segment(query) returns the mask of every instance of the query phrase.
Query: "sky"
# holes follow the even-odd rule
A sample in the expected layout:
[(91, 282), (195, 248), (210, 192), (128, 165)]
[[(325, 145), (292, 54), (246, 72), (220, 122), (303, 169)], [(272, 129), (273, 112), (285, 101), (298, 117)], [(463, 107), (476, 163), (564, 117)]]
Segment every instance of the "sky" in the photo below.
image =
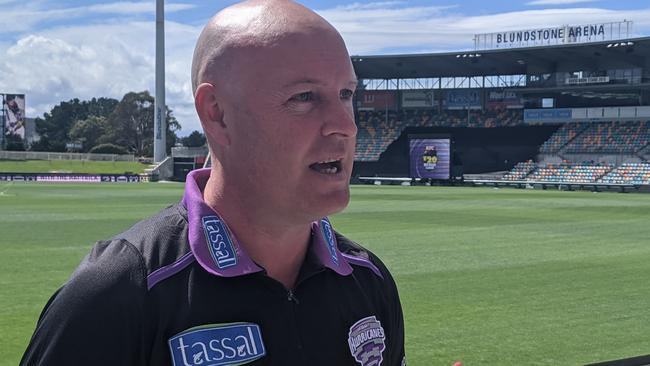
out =
[[(148, 90), (154, 95), (155, 71), (155, 1), (49, 0), (0, 0), (0, 93), (26, 94), (27, 117), (40, 117), (62, 101), (78, 98), (84, 101), (93, 97), (109, 97), (119, 99), (127, 92)], [(468, 50), (473, 48), (473, 34), (630, 20), (634, 22), (634, 36), (650, 36), (650, 3), (646, 0), (527, 0), (519, 1), (449, 0), (377, 1), (305, 0), (300, 2), (314, 10), (334, 25), (342, 34), (351, 55), (370, 55), (424, 53)], [(184, 136), (201, 127), (194, 111), (190, 81), (190, 66), (194, 45), (203, 26), (212, 15), (236, 1), (178, 0), (165, 0), (166, 62), (166, 102), (182, 126), (179, 136)]]

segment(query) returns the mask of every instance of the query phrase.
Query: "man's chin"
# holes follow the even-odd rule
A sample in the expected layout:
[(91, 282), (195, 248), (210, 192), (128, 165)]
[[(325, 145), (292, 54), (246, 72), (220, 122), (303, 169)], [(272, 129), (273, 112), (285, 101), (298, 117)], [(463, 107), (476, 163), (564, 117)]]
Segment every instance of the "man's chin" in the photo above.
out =
[(350, 200), (350, 195), (349, 186), (342, 189), (330, 192), (322, 196), (318, 206), (322, 210), (318, 210), (322, 212), (321, 217), (329, 216), (340, 212), (344, 210), (348, 205)]

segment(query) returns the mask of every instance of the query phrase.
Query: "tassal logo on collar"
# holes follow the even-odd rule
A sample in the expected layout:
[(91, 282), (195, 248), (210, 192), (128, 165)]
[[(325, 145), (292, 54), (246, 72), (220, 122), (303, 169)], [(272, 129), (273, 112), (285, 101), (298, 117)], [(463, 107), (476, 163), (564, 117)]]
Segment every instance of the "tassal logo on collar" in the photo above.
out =
[(206, 216), (202, 218), (203, 226), (209, 251), (218, 268), (223, 269), (237, 265), (237, 257), (230, 237), (224, 224), (218, 216)]
[(321, 220), (321, 230), (325, 239), (329, 253), (333, 262), (338, 266), (339, 262), (337, 253), (336, 248), (336, 243), (332, 227), (327, 218)]
[(385, 333), (380, 321), (374, 316), (369, 316), (358, 321), (350, 327), (348, 342), (351, 353), (355, 360), (363, 366), (377, 366), (381, 365), (383, 358), (382, 352), (385, 350)]
[(264, 357), (266, 353), (259, 326), (253, 323), (232, 323), (230, 324), (212, 324), (191, 328), (169, 339), (169, 345), (174, 366), (184, 366), (207, 365), (219, 366), (232, 365), (242, 365)]

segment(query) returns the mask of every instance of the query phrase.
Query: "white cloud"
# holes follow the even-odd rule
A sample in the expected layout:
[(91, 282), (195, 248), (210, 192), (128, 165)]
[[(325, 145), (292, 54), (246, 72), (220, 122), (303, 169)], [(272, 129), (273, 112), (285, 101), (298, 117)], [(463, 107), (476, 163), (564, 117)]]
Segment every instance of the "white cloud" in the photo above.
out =
[(401, 5), (405, 5), (409, 3), (406, 1), (380, 1), (382, 2), (362, 3), (357, 2), (345, 5), (340, 5), (335, 8), (341, 10), (354, 10), (383, 9), (391, 7), (397, 7)]
[[(28, 106), (27, 115), (33, 117), (41, 115), (60, 102), (74, 98), (85, 99), (104, 96), (120, 99), (126, 92), (148, 90), (153, 94), (155, 78), (155, 24), (151, 22), (130, 22), (126, 23), (58, 28), (26, 36), (4, 51), (0, 48), (0, 91), (26, 93)], [(194, 114), (190, 82), (190, 64), (195, 40), (200, 32), (199, 28), (171, 22), (166, 22), (166, 101), (188, 133), (200, 127)]]
[(584, 3), (595, 2), (599, 0), (537, 0), (526, 3), (526, 5), (538, 6), (553, 5), (568, 5), (582, 3)]
[[(149, 1), (145, 2), (118, 2), (103, 4), (98, 4), (81, 8), (89, 12), (118, 14), (131, 14), (129, 15), (140, 13), (154, 13), (156, 9), (156, 5), (155, 1)], [(191, 9), (195, 7), (195, 5), (189, 4), (180, 4), (170, 3), (165, 5), (165, 12), (168, 13)]]
[(473, 16), (468, 16), (455, 12), (455, 8), (427, 7), (404, 7), (384, 6), (382, 7), (351, 8), (345, 7), (321, 10), (319, 14), (326, 18), (340, 30), (352, 54), (379, 54), (389, 52), (428, 52), (455, 51), (473, 48), (473, 35), (508, 30), (525, 29), (567, 24), (588, 24), (620, 21), (624, 19), (633, 20), (638, 34), (650, 34), (650, 9), (626, 10), (611, 10), (595, 8), (549, 9), (532, 10)]
[[(117, 2), (78, 7), (62, 8), (57, 8), (51, 9), (52, 5), (42, 2), (24, 3), (19, 6), (9, 7), (4, 7), (2, 14), (2, 22), (0, 22), (0, 34), (7, 33), (17, 33), (29, 31), (33, 29), (38, 25), (46, 21), (64, 20), (69, 21), (75, 19), (79, 19), (92, 14), (104, 14), (127, 15), (132, 16), (144, 14), (155, 14), (155, 2), (151, 1), (145, 2)], [(194, 8), (195, 5), (183, 3), (169, 3), (165, 5), (165, 12), (170, 13)]]

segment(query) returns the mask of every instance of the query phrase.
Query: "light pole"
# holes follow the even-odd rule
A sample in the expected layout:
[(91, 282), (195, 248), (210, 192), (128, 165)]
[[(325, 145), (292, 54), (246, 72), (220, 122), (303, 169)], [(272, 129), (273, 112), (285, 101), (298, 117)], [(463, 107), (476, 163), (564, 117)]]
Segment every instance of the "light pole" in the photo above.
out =
[(165, 95), (165, 68), (164, 25), (164, 0), (156, 0), (156, 44), (155, 83), (154, 128), (154, 163), (162, 162), (166, 157), (166, 118)]

